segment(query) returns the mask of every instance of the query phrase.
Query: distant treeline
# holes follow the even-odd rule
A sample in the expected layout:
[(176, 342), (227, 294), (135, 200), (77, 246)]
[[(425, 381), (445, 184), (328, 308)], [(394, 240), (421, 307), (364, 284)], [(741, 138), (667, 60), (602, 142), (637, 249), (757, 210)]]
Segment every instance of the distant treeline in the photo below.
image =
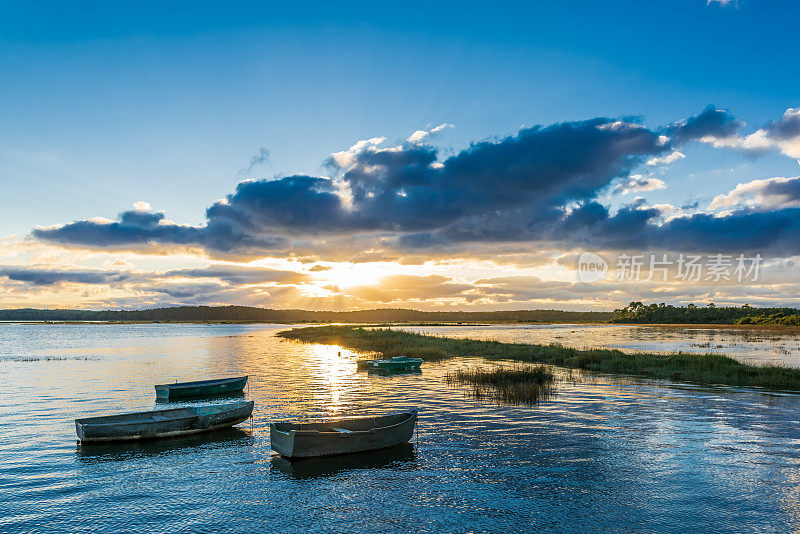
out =
[(665, 324), (742, 324), (769, 325), (800, 326), (800, 309), (792, 308), (756, 308), (746, 305), (739, 307), (717, 307), (712, 303), (704, 307), (699, 307), (692, 304), (684, 307), (678, 307), (662, 303), (645, 305), (641, 302), (632, 302), (623, 309), (614, 310), (614, 316), (611, 320), (612, 323)]
[(127, 311), (101, 311), (56, 309), (52, 310), (26, 309), (0, 310), (0, 321), (91, 321), (114, 322), (253, 322), (276, 323), (581, 323), (598, 322), (653, 324), (734, 324), (800, 326), (800, 308), (755, 308), (747, 305), (739, 307), (716, 307), (713, 303), (703, 307), (692, 305), (678, 307), (662, 303), (645, 305), (641, 302), (631, 302), (627, 307), (609, 312), (575, 312), (555, 310), (539, 310), (472, 312), (428, 312), (405, 309), (382, 309), (342, 312), (295, 310), (280, 310), (241, 306), (189, 306)]
[(341, 322), (346, 323), (456, 323), (460, 322), (561, 323), (607, 322), (612, 316), (611, 312), (574, 312), (555, 310), (496, 311), (488, 312), (428, 312), (406, 309), (382, 309), (341, 312), (294, 310), (280, 310), (241, 306), (184, 306), (134, 311), (51, 310), (31, 309), (0, 310), (0, 320), (7, 321), (109, 321), (132, 322), (216, 322), (317, 323)]
[(800, 313), (795, 309), (787, 309), (787, 311), (778, 312), (768, 315), (752, 316), (739, 319), (735, 324), (768, 325), (791, 326), (800, 327)]

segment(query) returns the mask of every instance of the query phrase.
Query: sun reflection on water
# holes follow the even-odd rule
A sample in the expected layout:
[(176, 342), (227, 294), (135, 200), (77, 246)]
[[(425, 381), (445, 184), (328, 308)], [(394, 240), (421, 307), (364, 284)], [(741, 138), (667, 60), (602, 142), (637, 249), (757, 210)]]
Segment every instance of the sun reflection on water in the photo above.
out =
[[(332, 415), (340, 413), (343, 407), (342, 397), (348, 389), (345, 385), (347, 381), (355, 377), (356, 369), (353, 357), (357, 354), (353, 352), (336, 345), (326, 345), (316, 344), (308, 347), (308, 354), (310, 362), (316, 367), (321, 377), (327, 381), (330, 399), (328, 406)], [(318, 391), (319, 395), (325, 395), (324, 391)]]

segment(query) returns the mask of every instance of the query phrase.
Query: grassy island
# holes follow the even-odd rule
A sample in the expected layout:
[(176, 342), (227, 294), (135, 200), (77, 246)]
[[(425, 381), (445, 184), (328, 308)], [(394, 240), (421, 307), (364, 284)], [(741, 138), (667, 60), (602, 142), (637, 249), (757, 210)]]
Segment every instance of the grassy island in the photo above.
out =
[(668, 355), (623, 352), (611, 349), (577, 349), (556, 345), (517, 344), (430, 336), (390, 329), (368, 329), (349, 326), (322, 326), (289, 330), (278, 333), (280, 337), (311, 343), (334, 344), (356, 351), (381, 353), (386, 357), (402, 356), (417, 357), (427, 361), (458, 357), (479, 357), (491, 360), (511, 360), (528, 363), (548, 364), (560, 367), (610, 374), (629, 375), (682, 381), (699, 384), (760, 387), (772, 390), (800, 390), (800, 369), (771, 365), (749, 365), (724, 355), (679, 353)]
[(512, 404), (537, 404), (541, 398), (545, 398), (554, 390), (555, 376), (549, 367), (542, 365), (537, 365), (510, 369), (499, 367), (487, 370), (483, 369), (461, 369), (447, 374), (446, 378), (447, 384), (468, 384), (472, 385), (471, 395), (477, 399), (489, 398), (500, 402)]

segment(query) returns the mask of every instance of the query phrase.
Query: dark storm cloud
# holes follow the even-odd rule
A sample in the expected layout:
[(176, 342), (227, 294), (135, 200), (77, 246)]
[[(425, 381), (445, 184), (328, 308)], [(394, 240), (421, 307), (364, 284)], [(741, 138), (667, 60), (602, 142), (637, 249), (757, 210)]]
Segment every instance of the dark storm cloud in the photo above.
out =
[(138, 210), (124, 212), (112, 223), (79, 221), (56, 228), (36, 229), (33, 236), (56, 242), (95, 246), (120, 246), (151, 243), (201, 245), (220, 251), (272, 250), (288, 246), (285, 236), (324, 235), (382, 231), (403, 232), (436, 229), (466, 216), (525, 206), (545, 208), (568, 201), (590, 198), (616, 178), (625, 175), (643, 159), (666, 151), (655, 132), (634, 124), (599, 118), (585, 121), (532, 127), (496, 142), (478, 142), (436, 166), (437, 150), (431, 147), (413, 144), (390, 148), (358, 151), (340, 179), (352, 201), (345, 201), (333, 179), (298, 175), (272, 180), (245, 181), (238, 185), (235, 192), (206, 210), (207, 224), (201, 228), (164, 223), (163, 214)]
[(800, 208), (790, 208), (767, 212), (756, 212), (748, 209), (735, 211), (723, 216), (703, 213), (673, 218), (662, 224), (655, 224), (660, 214), (656, 209), (623, 208), (615, 214), (604, 217), (597, 213), (599, 209), (594, 206), (593, 211), (595, 220), (563, 234), (566, 240), (581, 245), (610, 249), (655, 250), (701, 253), (756, 254), (775, 256), (788, 256), (800, 254)]
[(197, 303), (203, 301), (209, 298), (215, 298), (224, 293), (227, 288), (221, 284), (207, 283), (203, 284), (195, 283), (190, 284), (177, 284), (161, 286), (155, 285), (149, 285), (142, 288), (144, 291), (166, 295), (184, 302), (193, 302), (195, 298)]
[(154, 212), (143, 210), (130, 210), (119, 213), (119, 224), (124, 227), (133, 228), (141, 228), (143, 229), (156, 228), (164, 218), (164, 214), (159, 212)]
[(800, 136), (800, 113), (796, 110), (788, 110), (780, 119), (771, 122), (766, 126), (763, 129), (768, 137), (781, 140), (789, 140)]
[(78, 221), (55, 228), (37, 228), (32, 232), (35, 237), (56, 242), (103, 247), (111, 247), (154, 242), (176, 244), (195, 244), (203, 242), (203, 231), (195, 227), (172, 224), (160, 224), (164, 217), (163, 213), (157, 213), (141, 210), (129, 210), (119, 214), (118, 221), (107, 223), (90, 220)]
[(721, 110), (710, 104), (704, 111), (676, 124), (669, 126), (666, 130), (674, 145), (679, 145), (706, 137), (719, 138), (727, 138), (735, 135), (743, 124), (734, 118), (727, 110)]
[(18, 267), (6, 267), (0, 266), (0, 276), (7, 277), (11, 280), (23, 282), (39, 286), (46, 286), (66, 282), (85, 284), (106, 284), (127, 281), (131, 276), (126, 273), (90, 270), (54, 270)]
[(353, 199), (349, 206), (337, 192), (335, 183), (329, 179), (297, 175), (279, 179), (244, 182), (222, 202), (214, 204), (206, 213), (210, 225), (224, 225), (248, 236), (272, 232), (291, 235), (315, 235), (339, 233), (385, 231), (407, 232), (440, 227), (468, 215), (528, 205), (545, 206), (591, 197), (617, 177), (626, 175), (643, 158), (664, 152), (656, 134), (637, 125), (612, 122), (606, 118), (587, 121), (529, 128), (497, 142), (476, 143), (436, 167), (437, 151), (432, 147), (411, 145), (390, 149), (365, 150), (354, 155), (353, 164), (343, 173), (342, 180)]
[(796, 177), (783, 180), (774, 180), (766, 182), (761, 194), (782, 197), (787, 202), (793, 202), (800, 201), (800, 177)]
[(289, 243), (285, 238), (266, 235), (244, 234), (224, 222), (210, 223), (204, 227), (196, 227), (163, 222), (164, 214), (140, 210), (131, 210), (120, 213), (117, 220), (109, 223), (92, 220), (77, 221), (53, 228), (38, 228), (33, 230), (32, 235), (43, 240), (71, 245), (108, 248), (126, 248), (152, 244), (159, 245), (192, 245), (203, 246), (216, 250), (271, 250), (285, 248)]
[(659, 209), (634, 203), (623, 207), (612, 214), (607, 207), (591, 200), (571, 210), (551, 217), (542, 218), (530, 213), (504, 214), (503, 221), (478, 218), (457, 227), (427, 233), (409, 234), (399, 238), (397, 244), (401, 250), (412, 251), (416, 249), (451, 246), (455, 244), (506, 241), (539, 243), (562, 247), (580, 247), (610, 250), (657, 250), (693, 253), (761, 254), (777, 257), (782, 257), (800, 254), (800, 208), (788, 208), (772, 211), (757, 211), (748, 208), (729, 212), (724, 216), (702, 213), (662, 221), (663, 215)]
[[(611, 217), (608, 207), (594, 201), (589, 201), (578, 205), (570, 211), (564, 208), (552, 208), (545, 210), (513, 210), (466, 218), (455, 224), (433, 232), (412, 233), (399, 237), (397, 243), (403, 250), (437, 247), (461, 243), (494, 242), (549, 242), (558, 245), (596, 238), (619, 226), (621, 220), (628, 219), (635, 206), (621, 208), (619, 218)], [(640, 216), (646, 219), (658, 213), (654, 212)], [(627, 228), (624, 233), (626, 237), (630, 235), (632, 228)], [(615, 230), (613, 236), (616, 239), (620, 237)]]
[(651, 230), (653, 245), (675, 250), (756, 253), (768, 254), (776, 256), (788, 256), (800, 254), (800, 208), (786, 208), (768, 212), (756, 212), (749, 210), (739, 210), (723, 217), (716, 217), (710, 214), (695, 214), (690, 217), (673, 219), (663, 225)]

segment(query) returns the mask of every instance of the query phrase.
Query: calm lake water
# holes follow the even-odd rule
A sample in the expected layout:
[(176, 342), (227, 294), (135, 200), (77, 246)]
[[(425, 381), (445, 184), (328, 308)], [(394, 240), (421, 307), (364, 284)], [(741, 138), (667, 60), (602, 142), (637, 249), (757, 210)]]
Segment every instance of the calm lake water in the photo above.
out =
[[(497, 364), (470, 360), (424, 363), (422, 375), (379, 377), (356, 372), (352, 353), (331, 346), (303, 345), (273, 337), (286, 326), (251, 325), (2, 325), (0, 332), (0, 532), (258, 532), (386, 532), (625, 531), (648, 532), (723, 531), (797, 531), (800, 527), (800, 397), (737, 389), (693, 387), (659, 381), (595, 377), (559, 383), (556, 395), (537, 406), (503, 406), (466, 398), (463, 388), (446, 386), (444, 375), (456, 367)], [(76, 441), (73, 418), (110, 412), (153, 409), (155, 383), (241, 374), (251, 375), (248, 396), (256, 401), (254, 419), (235, 430), (182, 440), (133, 445), (81, 447)], [(418, 444), (382, 453), (292, 465), (270, 454), (268, 424), (275, 419), (370, 414), (412, 406), (420, 407)], [(684, 343), (674, 331), (646, 335), (635, 330), (552, 327), (432, 328), (440, 334), (539, 342), (545, 336), (586, 346), (604, 338), (633, 349), (648, 343)], [(773, 352), (775, 339), (745, 340), (728, 331), (694, 336), (753, 348), (742, 356), (796, 362), (797, 352)], [(796, 339), (780, 341), (788, 348)]]

